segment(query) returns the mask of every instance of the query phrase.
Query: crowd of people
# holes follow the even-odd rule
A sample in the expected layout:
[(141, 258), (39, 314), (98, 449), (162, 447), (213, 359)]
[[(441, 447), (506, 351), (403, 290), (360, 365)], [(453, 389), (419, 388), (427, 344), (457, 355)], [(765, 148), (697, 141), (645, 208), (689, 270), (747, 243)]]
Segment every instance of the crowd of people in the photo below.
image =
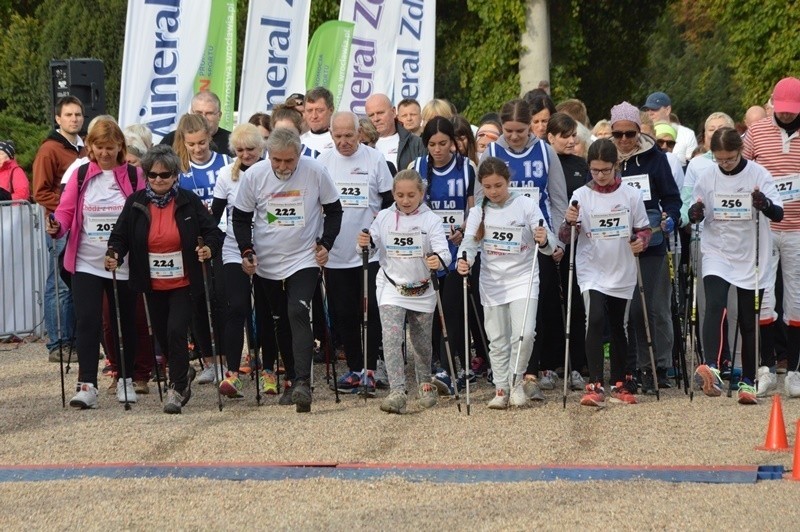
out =
[[(581, 392), (580, 404), (593, 408), (611, 401), (631, 404), (681, 381), (711, 397), (721, 395), (726, 379), (742, 405), (777, 392), (779, 371), (785, 369), (784, 392), (800, 398), (800, 79), (784, 78), (775, 85), (768, 106), (747, 109), (747, 131), (738, 131), (727, 113), (711, 112), (699, 137), (677, 121), (669, 95), (654, 91), (640, 107), (625, 101), (612, 107), (608, 116), (592, 125), (582, 101), (571, 99), (555, 104), (544, 89), (534, 89), (471, 124), (446, 100), (392, 102), (384, 93), (367, 98), (364, 117), (334, 107), (334, 96), (322, 86), (292, 96), (269, 113), (257, 113), (229, 131), (220, 127), (220, 101), (212, 92), (197, 93), (174, 131), (154, 146), (148, 129), (138, 124), (121, 129), (111, 116), (96, 117), (82, 139), (83, 104), (73, 96), (60, 99), (55, 108), (57, 126), (42, 144), (33, 165), (33, 199), (44, 207), (53, 243), (45, 296), (49, 359), (62, 364), (76, 353), (80, 368), (72, 407), (98, 408), (98, 365), (102, 343), (117, 400), (127, 406), (151, 391), (150, 379), (169, 383), (163, 411), (178, 414), (190, 399), (192, 382), (216, 388), (219, 400), (244, 398), (244, 375), (253, 376), (257, 395), (281, 395), (277, 403), (311, 411), (314, 362), (334, 364), (333, 390), (374, 397), (382, 388), (381, 411), (404, 414), (410, 396), (427, 409), (484, 377), (495, 387), (487, 408), (524, 407), (560, 386)], [(13, 142), (0, 141), (0, 187), (7, 181), (27, 198), (27, 179), (15, 163)], [(414, 368), (414, 386), (406, 382), (406, 363)]]

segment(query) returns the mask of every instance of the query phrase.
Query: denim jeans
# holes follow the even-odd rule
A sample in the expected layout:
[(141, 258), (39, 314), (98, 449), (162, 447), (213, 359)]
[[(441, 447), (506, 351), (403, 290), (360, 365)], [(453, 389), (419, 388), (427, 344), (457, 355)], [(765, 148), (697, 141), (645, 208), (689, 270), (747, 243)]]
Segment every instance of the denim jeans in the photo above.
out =
[[(58, 256), (65, 247), (67, 237), (63, 236), (62, 238), (48, 242), (49, 250), (49, 262), (45, 290), (44, 318), (48, 339), (46, 346), (49, 352), (59, 346), (58, 321), (56, 299), (56, 281), (58, 285), (60, 303), (61, 343), (65, 346), (71, 345), (74, 335), (75, 317), (71, 292), (59, 275), (54, 275), (54, 264), (57, 268)], [(52, 244), (55, 243), (55, 252)]]

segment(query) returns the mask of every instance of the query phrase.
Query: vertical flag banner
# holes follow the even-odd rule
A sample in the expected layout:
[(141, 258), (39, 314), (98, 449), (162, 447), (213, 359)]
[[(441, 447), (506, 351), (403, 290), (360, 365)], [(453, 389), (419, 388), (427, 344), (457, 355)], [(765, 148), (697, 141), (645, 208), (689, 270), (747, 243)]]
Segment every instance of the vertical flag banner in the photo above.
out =
[(311, 0), (250, 0), (239, 94), (239, 122), (245, 122), (253, 113), (271, 111), (275, 106), (284, 102), (289, 94), (306, 92), (305, 76)]
[(342, 0), (340, 9), (339, 20), (351, 22), (355, 24), (351, 45), (349, 66), (339, 110), (348, 110), (361, 115), (365, 114), (365, 102), (368, 97), (376, 93), (383, 93), (391, 98), (393, 94), (394, 75), (402, 2), (395, 0)]
[(121, 81), (119, 123), (123, 127), (136, 123), (146, 124), (152, 131), (155, 143), (176, 127), (179, 116), (188, 111), (193, 94), (199, 90), (211, 90), (220, 97), (222, 114), (221, 126), (231, 125), (232, 117), (236, 48), (235, 18), (236, 0), (129, 0), (128, 6)]
[(434, 97), (435, 43), (436, 0), (404, 0), (402, 4), (400, 29), (399, 29), (395, 70), (393, 102), (396, 104), (405, 98), (414, 98), (423, 106)]
[(343, 95), (350, 58), (350, 49), (354, 26), (353, 22), (337, 21), (328, 21), (319, 26), (315, 32), (308, 46), (308, 51), (306, 73), (306, 87), (311, 88), (321, 86), (330, 90), (334, 97), (334, 107), (338, 109)]

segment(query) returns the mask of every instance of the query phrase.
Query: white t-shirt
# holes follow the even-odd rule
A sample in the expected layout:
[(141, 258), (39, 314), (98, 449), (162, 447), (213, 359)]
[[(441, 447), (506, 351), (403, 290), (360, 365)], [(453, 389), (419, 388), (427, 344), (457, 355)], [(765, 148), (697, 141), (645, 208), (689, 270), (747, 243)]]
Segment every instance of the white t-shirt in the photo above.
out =
[(231, 216), (237, 192), (243, 173), (240, 171), (239, 180), (234, 182), (231, 178), (233, 163), (220, 169), (217, 175), (216, 181), (213, 193), (213, 197), (227, 201), (225, 211), (220, 219), (219, 228), (225, 232), (225, 236), (222, 251), (223, 264), (236, 263), (241, 263), (241, 256), (235, 238), (231, 221)]
[[(480, 297), (484, 306), (496, 306), (506, 304), (526, 297), (526, 292), (530, 279), (533, 257), (537, 244), (534, 240), (533, 233), (539, 221), (545, 218), (536, 200), (512, 190), (511, 195), (502, 207), (489, 203), (482, 214), (482, 206), (476, 206), (471, 209), (467, 221), (465, 234), (459, 252), (460, 257), (466, 250), (469, 263), (473, 263), (476, 251), (481, 251), (480, 284)], [(533, 280), (528, 298), (538, 298), (539, 286), (539, 270), (538, 263), (533, 265)], [(552, 245), (557, 241), (545, 222), (544, 227), (548, 233), (548, 245), (538, 251), (548, 255), (552, 254)], [(475, 242), (475, 237), (482, 218), (484, 222), (485, 233), (482, 242)]]
[(703, 276), (716, 275), (738, 287), (751, 290), (755, 289), (755, 270), (756, 216), (761, 217), (759, 224), (759, 261), (760, 267), (759, 288), (771, 288), (765, 286), (769, 273), (768, 265), (772, 251), (772, 236), (768, 219), (752, 207), (751, 193), (756, 186), (777, 206), (783, 205), (771, 175), (764, 167), (750, 160), (740, 173), (732, 176), (723, 174), (717, 165), (700, 174), (694, 188), (693, 197), (702, 199), (705, 206), (704, 213), (703, 233), (701, 241), (702, 269)]
[[(83, 214), (83, 227), (81, 231), (80, 240), (76, 261), (76, 272), (82, 272), (109, 279), (113, 277), (111, 273), (104, 269), (104, 260), (108, 247), (108, 241), (118, 217), (124, 206), (126, 199), (119, 186), (112, 171), (108, 170), (88, 180), (84, 186), (86, 191), (83, 198), (82, 210)], [(127, 280), (129, 273), (127, 260), (117, 271), (117, 280)]]
[(698, 145), (694, 131), (682, 125), (673, 123), (672, 126), (676, 129), (677, 133), (676, 144), (672, 152), (678, 159), (681, 165), (686, 165), (688, 161), (692, 159), (692, 154)]
[[(386, 137), (381, 137), (377, 140), (375, 148), (383, 154), (386, 161), (389, 161), (397, 167), (397, 160), (399, 144), (399, 134), (397, 133)], [(398, 168), (398, 171), (403, 169)]]
[(82, 157), (75, 160), (67, 169), (62, 177), (61, 182), (61, 186), (64, 188), (69, 181), (76, 170), (81, 166), (90, 162), (89, 157)]
[(588, 290), (596, 290), (604, 294), (618, 298), (632, 299), (637, 282), (637, 273), (634, 254), (630, 251), (630, 239), (634, 228), (642, 228), (649, 227), (649, 221), (640, 190), (622, 184), (618, 189), (610, 193), (601, 193), (584, 186), (575, 191), (570, 201), (577, 200), (579, 207), (579, 219), (580, 227), (576, 246), (575, 269), (579, 286), (582, 293)]
[[(398, 285), (430, 281), (431, 273), (426, 264), (425, 257), (431, 251), (438, 254), (445, 264), (449, 264), (451, 256), (440, 218), (424, 204), (411, 214), (404, 214), (393, 205), (387, 209), (380, 211), (370, 227), (370, 234), (375, 247), (370, 249), (370, 255), (379, 254), (381, 267), (376, 280), (376, 297), (379, 305), (392, 305), (419, 312), (433, 312), (436, 305), (436, 295), (431, 283), (422, 294), (414, 296), (403, 296), (389, 279), (387, 275)], [(354, 238), (351, 243), (358, 254), (360, 250)]]
[[(326, 268), (338, 269), (358, 267), (362, 264), (360, 253), (356, 252), (352, 244), (357, 238), (358, 233), (364, 228), (369, 228), (381, 207), (381, 193), (392, 190), (392, 178), (383, 155), (377, 150), (361, 144), (352, 156), (346, 157), (334, 149), (321, 154), (317, 161), (327, 168), (337, 188), (343, 208), (343, 217), (340, 231), (333, 247), (329, 253), (329, 258)], [(373, 256), (373, 261), (379, 260)]]
[(318, 134), (309, 131), (300, 136), (303, 144), (307, 147), (317, 151), (321, 154), (334, 149), (335, 147), (330, 131), (325, 131), (324, 133)]
[(254, 213), (253, 238), (254, 250), (258, 258), (257, 274), (265, 279), (280, 280), (285, 279), (301, 269), (318, 267), (315, 260), (316, 238), (323, 233), (323, 212), (322, 205), (336, 202), (340, 197), (327, 170), (315, 160), (307, 157), (300, 157), (294, 173), (285, 182), (275, 175), (268, 160), (256, 163), (240, 176), (240, 182), (234, 205), (239, 210)]

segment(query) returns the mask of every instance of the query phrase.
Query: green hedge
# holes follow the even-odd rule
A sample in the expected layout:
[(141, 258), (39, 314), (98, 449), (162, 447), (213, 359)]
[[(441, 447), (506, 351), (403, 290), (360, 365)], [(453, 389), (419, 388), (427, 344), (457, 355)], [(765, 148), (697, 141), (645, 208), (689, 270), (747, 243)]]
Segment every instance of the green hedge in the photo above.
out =
[(9, 139), (13, 141), (16, 149), (16, 158), (18, 162), (25, 170), (29, 177), (31, 176), (31, 170), (33, 161), (40, 144), (47, 135), (50, 129), (47, 125), (37, 124), (28, 122), (4, 112), (0, 112), (0, 140), (5, 140)]

